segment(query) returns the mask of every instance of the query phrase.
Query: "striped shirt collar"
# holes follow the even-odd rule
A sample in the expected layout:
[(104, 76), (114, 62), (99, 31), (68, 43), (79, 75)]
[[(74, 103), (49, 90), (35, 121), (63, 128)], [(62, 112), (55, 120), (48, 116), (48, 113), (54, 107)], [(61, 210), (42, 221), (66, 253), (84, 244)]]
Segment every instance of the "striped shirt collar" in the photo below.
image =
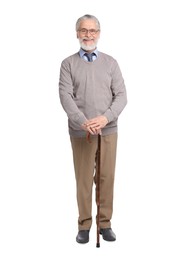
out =
[[(79, 54), (82, 59), (83, 57), (86, 52), (86, 50), (85, 52), (82, 48), (79, 50)], [(97, 59), (98, 56), (98, 52), (97, 47), (93, 52), (96, 56)]]

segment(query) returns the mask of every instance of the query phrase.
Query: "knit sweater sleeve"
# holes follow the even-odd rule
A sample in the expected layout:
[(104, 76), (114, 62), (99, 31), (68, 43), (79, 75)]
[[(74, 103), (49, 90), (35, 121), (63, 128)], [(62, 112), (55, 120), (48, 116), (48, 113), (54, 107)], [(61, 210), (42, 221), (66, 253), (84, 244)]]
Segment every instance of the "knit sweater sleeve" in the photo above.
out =
[(61, 64), (60, 72), (59, 85), (59, 91), (60, 101), (62, 105), (62, 106), (66, 113), (69, 119), (76, 125), (80, 127), (83, 123), (87, 120), (85, 116), (79, 109), (74, 101), (73, 88), (72, 77), (71, 79), (70, 63), (66, 60), (64, 60)]
[(111, 88), (113, 98), (110, 106), (106, 111), (104, 114), (108, 120), (108, 122), (110, 122), (116, 120), (117, 120), (118, 117), (123, 110), (127, 103), (127, 96), (126, 89), (122, 75), (121, 71), (118, 64), (116, 60), (114, 60), (114, 64), (113, 62), (111, 73), (112, 73)]

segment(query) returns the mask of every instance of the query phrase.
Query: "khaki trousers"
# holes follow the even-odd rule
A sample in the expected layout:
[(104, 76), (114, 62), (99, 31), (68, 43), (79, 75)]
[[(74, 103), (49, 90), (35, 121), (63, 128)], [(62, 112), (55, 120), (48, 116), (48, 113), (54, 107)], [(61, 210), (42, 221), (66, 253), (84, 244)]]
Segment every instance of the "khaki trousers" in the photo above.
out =
[[(77, 200), (78, 208), (79, 212), (78, 225), (79, 230), (86, 230), (91, 228), (92, 222), (92, 195), (93, 183), (95, 183), (96, 177), (96, 162), (97, 154), (98, 136), (91, 136), (91, 143), (89, 143), (85, 137), (70, 137), (72, 146), (74, 166), (76, 180), (77, 192)], [(100, 228), (106, 228), (111, 227), (111, 221), (113, 210), (113, 195), (114, 185), (115, 165), (116, 159), (117, 137), (117, 133), (109, 135), (101, 136), (101, 149), (100, 184)]]

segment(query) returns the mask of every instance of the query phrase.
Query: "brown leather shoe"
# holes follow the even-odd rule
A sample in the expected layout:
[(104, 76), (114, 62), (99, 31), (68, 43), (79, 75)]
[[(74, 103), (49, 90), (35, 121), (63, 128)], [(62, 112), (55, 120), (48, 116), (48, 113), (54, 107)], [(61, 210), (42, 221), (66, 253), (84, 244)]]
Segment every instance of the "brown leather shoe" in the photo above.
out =
[(80, 230), (77, 235), (76, 237), (76, 241), (79, 243), (83, 243), (82, 244), (89, 242), (89, 230)]
[(104, 240), (109, 241), (115, 241), (116, 240), (116, 236), (114, 232), (113, 232), (111, 228), (103, 228), (105, 229), (100, 229), (100, 233), (102, 236)]

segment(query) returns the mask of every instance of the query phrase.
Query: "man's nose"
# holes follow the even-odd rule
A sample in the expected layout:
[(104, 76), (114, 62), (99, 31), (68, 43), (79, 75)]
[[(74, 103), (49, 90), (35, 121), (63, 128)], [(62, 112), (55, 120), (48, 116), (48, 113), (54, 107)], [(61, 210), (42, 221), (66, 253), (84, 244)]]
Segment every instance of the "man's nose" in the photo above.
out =
[(86, 33), (87, 36), (91, 36), (91, 34), (89, 30), (87, 30)]

